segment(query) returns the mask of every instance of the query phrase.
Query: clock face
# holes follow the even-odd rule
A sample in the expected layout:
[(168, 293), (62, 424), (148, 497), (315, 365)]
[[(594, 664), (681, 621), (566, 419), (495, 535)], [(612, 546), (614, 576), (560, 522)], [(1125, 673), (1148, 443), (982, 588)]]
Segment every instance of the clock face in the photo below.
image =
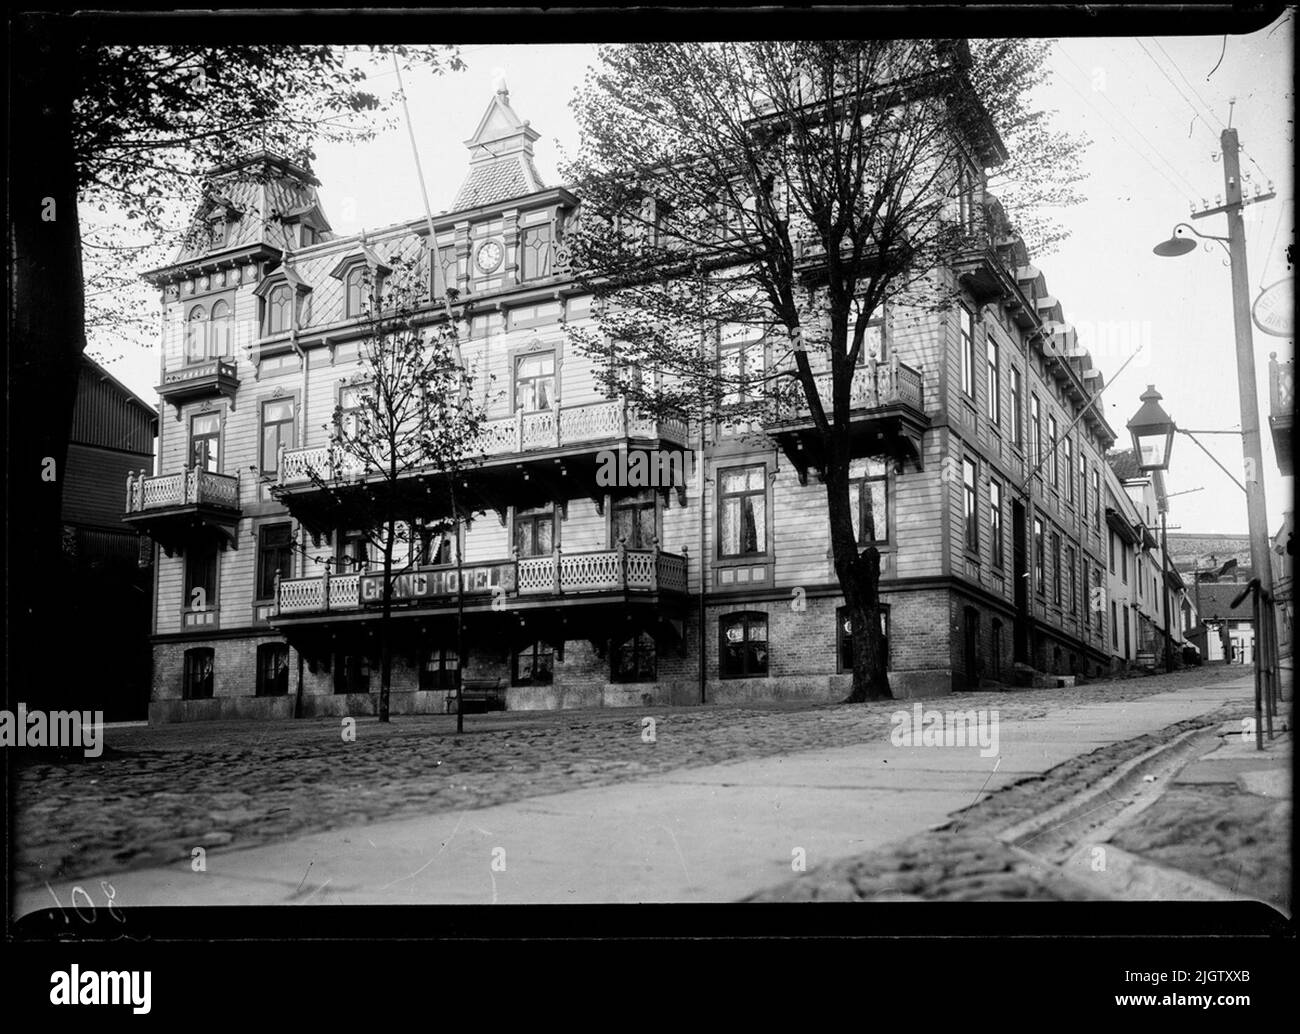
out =
[(485, 273), (494, 272), (501, 264), (504, 253), (501, 243), (494, 240), (489, 240), (481, 245), (476, 254), (476, 263), (479, 269)]

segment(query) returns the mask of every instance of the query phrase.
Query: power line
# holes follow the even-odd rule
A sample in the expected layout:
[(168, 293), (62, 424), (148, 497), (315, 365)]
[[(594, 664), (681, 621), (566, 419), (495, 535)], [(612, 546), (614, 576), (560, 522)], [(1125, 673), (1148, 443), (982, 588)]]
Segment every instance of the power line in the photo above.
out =
[(1170, 84), (1189, 107), (1193, 114), (1206, 128), (1217, 142), (1219, 137), (1214, 128), (1199, 112), (1196, 107), (1173, 79), (1140, 40), (1135, 37), (1135, 42), (1161, 74)]
[[(1145, 153), (1129, 140), (1082, 91), (1066, 78), (1062, 76), (1062, 81), (1074, 91), (1098, 116), (1110, 129), (1117, 144), (1122, 143), (1145, 161), (1177, 192), (1183, 194), (1189, 200), (1189, 205), (1193, 203), (1199, 192), (1168, 160), (1163, 158), (1159, 151), (1130, 120), (1129, 124), (1137, 134), (1157, 156), (1161, 158), (1178, 179), (1182, 180), (1184, 186), (1180, 186)], [(1084, 70), (1058, 43), (1057, 48), (1082, 74), (1087, 75)], [(1106, 98), (1111, 105), (1123, 115), (1119, 108)]]

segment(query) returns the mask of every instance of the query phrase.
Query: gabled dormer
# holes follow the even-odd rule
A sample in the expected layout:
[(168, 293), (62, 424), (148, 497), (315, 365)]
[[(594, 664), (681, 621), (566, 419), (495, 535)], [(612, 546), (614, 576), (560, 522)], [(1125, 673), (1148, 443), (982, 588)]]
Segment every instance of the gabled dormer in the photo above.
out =
[(285, 243), (294, 250), (310, 247), (318, 243), (334, 238), (329, 224), (316, 199), (286, 211), (272, 212), (272, 220), (279, 223), (285, 236)]
[(286, 334), (305, 325), (310, 319), (309, 305), (312, 288), (295, 269), (291, 261), (287, 261), (266, 276), (254, 291), (254, 295), (259, 298), (259, 334), (264, 338)]
[(347, 318), (351, 319), (363, 316), (368, 309), (377, 309), (382, 295), (384, 282), (392, 269), (376, 254), (362, 233), (357, 249), (342, 257), (328, 274), (344, 284), (344, 313)]

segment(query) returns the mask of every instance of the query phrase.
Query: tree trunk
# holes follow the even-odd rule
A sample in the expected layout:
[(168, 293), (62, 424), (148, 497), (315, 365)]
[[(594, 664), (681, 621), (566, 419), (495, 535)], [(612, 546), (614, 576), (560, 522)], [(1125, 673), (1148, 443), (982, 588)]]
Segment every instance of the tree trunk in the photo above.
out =
[(67, 611), (68, 596), (79, 591), (63, 577), (61, 504), (69, 434), (85, 340), (75, 156), (72, 133), (72, 110), (76, 73), (69, 41), (76, 38), (62, 18), (46, 15), (25, 17), (17, 22), (11, 48), (13, 96), (22, 100), (11, 108), (11, 164), (10, 213), (13, 303), (8, 371), (9, 514), (22, 519), (8, 521), (7, 643), (28, 645), (8, 652), (8, 694), (22, 693), (29, 703), (39, 697), (46, 707), (57, 700), (59, 678), (51, 679), (47, 656), (37, 645), (52, 642)]
[(391, 675), (391, 656), (390, 633), (393, 588), (392, 579), (393, 552), (395, 532), (395, 515), (390, 511), (386, 521), (386, 537), (384, 545), (384, 584), (383, 604), (380, 628), (380, 656), (381, 678), (378, 713), (379, 722), (389, 723)]
[[(884, 638), (880, 626), (879, 584), (880, 554), (874, 545), (860, 551), (853, 531), (849, 479), (849, 459), (847, 443), (841, 439), (831, 445), (830, 458), (823, 473), (826, 486), (834, 565), (851, 625), (854, 664), (852, 691), (845, 701), (853, 703), (893, 698), (888, 678), (888, 660)], [(863, 514), (866, 539), (874, 538), (874, 514), (868, 512)]]

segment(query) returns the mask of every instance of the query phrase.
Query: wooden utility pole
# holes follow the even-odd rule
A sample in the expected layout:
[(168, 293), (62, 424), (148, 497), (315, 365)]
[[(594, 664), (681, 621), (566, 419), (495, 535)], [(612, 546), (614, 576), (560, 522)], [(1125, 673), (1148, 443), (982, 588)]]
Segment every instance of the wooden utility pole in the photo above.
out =
[(1264, 626), (1273, 622), (1272, 573), (1263, 471), (1263, 461), (1253, 343), (1243, 210), (1246, 204), (1272, 197), (1272, 193), (1252, 199), (1243, 199), (1239, 160), (1240, 146), (1236, 129), (1226, 128), (1220, 133), (1225, 191), (1223, 204), (1192, 214), (1191, 218), (1198, 219), (1222, 212), (1227, 218), (1241, 426), (1251, 559), (1254, 575), (1258, 579), (1260, 604), (1256, 636), (1255, 663), (1269, 701), (1274, 699), (1274, 680), (1276, 673), (1270, 636)]

